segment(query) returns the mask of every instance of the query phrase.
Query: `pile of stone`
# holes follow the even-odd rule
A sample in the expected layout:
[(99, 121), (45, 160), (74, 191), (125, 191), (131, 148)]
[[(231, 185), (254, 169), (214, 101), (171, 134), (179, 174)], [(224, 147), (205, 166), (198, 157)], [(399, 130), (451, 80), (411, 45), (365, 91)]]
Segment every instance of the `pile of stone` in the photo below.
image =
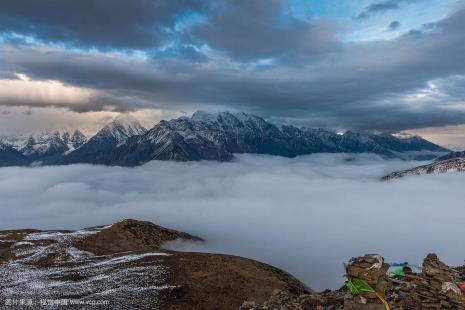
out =
[[(316, 309), (333, 310), (337, 309), (362, 310), (409, 309), (465, 309), (465, 266), (456, 268), (450, 267), (439, 260), (436, 254), (428, 254), (424, 260), (422, 268), (406, 263), (393, 265), (403, 267), (389, 274), (389, 265), (385, 263), (382, 256), (375, 254), (368, 254), (357, 258), (353, 258), (345, 265), (347, 280), (346, 285), (338, 290), (327, 290), (323, 292), (295, 296), (283, 291), (278, 291), (263, 303), (244, 302), (242, 310), (299, 310)], [(414, 266), (415, 271), (409, 266)], [(353, 284), (364, 284), (358, 286)]]
[(344, 309), (378, 309), (383, 310), (385, 307), (386, 292), (392, 288), (392, 285), (389, 280), (387, 274), (389, 267), (389, 265), (385, 263), (383, 257), (377, 254), (368, 254), (361, 257), (351, 259), (346, 265), (346, 275), (348, 279), (347, 284), (350, 289), (351, 283), (363, 283), (367, 289), (357, 292), (352, 291), (352, 294), (347, 294), (344, 303)]
[(421, 274), (413, 280), (414, 286), (412, 293), (412, 298), (415, 304), (427, 309), (429, 308), (436, 309), (465, 309), (465, 296), (459, 286), (460, 286), (464, 279), (460, 272), (448, 266), (439, 260), (436, 254), (431, 253), (427, 255), (423, 262), (423, 269)]

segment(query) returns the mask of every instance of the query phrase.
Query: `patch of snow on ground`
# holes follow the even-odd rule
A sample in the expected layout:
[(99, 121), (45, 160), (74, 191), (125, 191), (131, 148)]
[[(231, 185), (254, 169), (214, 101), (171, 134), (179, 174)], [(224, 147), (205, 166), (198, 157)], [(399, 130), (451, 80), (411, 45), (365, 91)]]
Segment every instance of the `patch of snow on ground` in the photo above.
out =
[[(44, 299), (59, 299), (65, 296), (70, 299), (91, 300), (97, 300), (105, 296), (109, 297), (110, 305), (121, 303), (127, 298), (127, 292), (139, 292), (138, 299), (141, 303), (144, 298), (146, 303), (154, 304), (154, 298), (160, 290), (174, 288), (166, 284), (164, 280), (166, 272), (165, 268), (153, 261), (148, 264), (137, 266), (139, 260), (146, 258), (170, 255), (165, 253), (154, 253), (111, 255), (103, 255), (97, 256), (92, 253), (79, 250), (71, 245), (75, 242), (108, 227), (102, 227), (97, 229), (80, 230), (75, 232), (49, 232), (31, 233), (18, 242), (12, 248), (17, 259), (0, 265), (0, 300), (32, 298), (37, 302)], [(53, 260), (52, 263), (42, 266), (37, 262)]]

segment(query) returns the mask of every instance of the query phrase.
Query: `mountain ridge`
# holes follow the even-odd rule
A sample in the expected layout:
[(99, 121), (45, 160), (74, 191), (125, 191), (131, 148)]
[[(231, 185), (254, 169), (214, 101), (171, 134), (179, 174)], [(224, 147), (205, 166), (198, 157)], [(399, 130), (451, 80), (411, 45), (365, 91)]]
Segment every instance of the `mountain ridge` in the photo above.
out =
[(414, 168), (398, 171), (393, 172), (383, 177), (382, 176), (382, 180), (391, 180), (401, 178), (408, 176), (418, 175), (435, 174), (449, 173), (458, 172), (465, 172), (465, 156), (454, 156), (462, 152), (451, 152), (456, 154), (447, 155), (439, 158), (438, 160), (432, 163), (415, 167)]
[(104, 154), (111, 151), (115, 147), (135, 135), (139, 135), (145, 133), (146, 129), (133, 117), (129, 115), (122, 115), (124, 116), (119, 116), (109, 122), (92, 137), (77, 149), (54, 161), (47, 162), (47, 164), (68, 164), (94, 161)]
[(77, 149), (87, 141), (87, 137), (78, 129), (55, 129), (51, 130), (45, 130), (16, 136), (4, 137), (0, 139), (4, 144), (8, 145), (25, 156), (28, 160), (30, 162), (40, 161), (64, 155)]
[(277, 155), (288, 157), (324, 152), (333, 153), (341, 152), (354, 153), (370, 152), (392, 157), (400, 157), (395, 152), (405, 152), (425, 150), (442, 153), (448, 150), (418, 137), (414, 139), (399, 139), (393, 136), (383, 136), (348, 132), (342, 135), (319, 129), (299, 128), (291, 125), (277, 126), (257, 116), (240, 113), (219, 112), (214, 114), (198, 111), (190, 117), (182, 117), (168, 121), (161, 121), (143, 135), (130, 138), (126, 143), (115, 148), (104, 164), (114, 165), (138, 165), (153, 159), (186, 161), (193, 160), (213, 160), (226, 161), (232, 159), (234, 153), (247, 153)]
[(149, 130), (145, 129), (135, 118), (128, 116), (117, 117), (79, 147), (59, 157), (44, 161), (46, 165), (84, 163), (126, 166), (137, 166), (153, 160), (195, 161), (204, 160), (231, 161), (236, 153), (266, 154), (291, 157), (315, 153), (376, 153), (387, 157), (433, 159), (450, 151), (419, 137), (398, 138), (389, 134), (377, 135), (348, 131), (342, 135), (322, 129), (303, 128), (290, 125), (276, 125), (260, 117), (242, 112), (234, 113), (226, 112), (210, 113), (203, 111), (197, 111), (190, 117), (184, 116), (169, 120), (162, 120)]

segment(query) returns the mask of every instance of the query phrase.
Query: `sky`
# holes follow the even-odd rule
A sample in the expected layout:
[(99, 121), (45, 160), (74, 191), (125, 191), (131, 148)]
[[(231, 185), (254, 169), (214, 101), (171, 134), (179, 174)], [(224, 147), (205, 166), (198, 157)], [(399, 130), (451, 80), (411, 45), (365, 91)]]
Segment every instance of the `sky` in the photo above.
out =
[(428, 253), (436, 252), (442, 261), (454, 266), (463, 264), (463, 237), (463, 211), (465, 173), (413, 176), (386, 182), (380, 181), (381, 177), (393, 171), (418, 165), (418, 161), (384, 160), (373, 154), (317, 154), (290, 159), (276, 156), (250, 155), (243, 154), (232, 162), (192, 162), (188, 163), (153, 161), (141, 167), (131, 168), (84, 165), (29, 167), (10, 167), (0, 169), (0, 230), (26, 228), (51, 229), (76, 229), (98, 225), (107, 225), (126, 218), (140, 219), (200, 236), (206, 240), (205, 244), (176, 243), (169, 246), (176, 249), (233, 254), (262, 261), (288, 271), (315, 290), (343, 286), (344, 262), (351, 258), (370, 253), (381, 253), (389, 263), (404, 262), (419, 265)]
[(259, 115), (272, 120), (328, 129), (386, 132), (411, 131), (453, 148), (465, 148), (465, 109), (464, 98), (465, 76), (465, 0), (244, 0), (234, 1), (178, 0), (174, 1), (114, 0), (53, 1), (18, 0), (0, 2), (0, 134), (10, 134), (50, 127), (97, 128), (119, 113), (133, 113), (149, 128), (159, 120), (189, 114), (200, 109), (210, 111), (242, 111)]

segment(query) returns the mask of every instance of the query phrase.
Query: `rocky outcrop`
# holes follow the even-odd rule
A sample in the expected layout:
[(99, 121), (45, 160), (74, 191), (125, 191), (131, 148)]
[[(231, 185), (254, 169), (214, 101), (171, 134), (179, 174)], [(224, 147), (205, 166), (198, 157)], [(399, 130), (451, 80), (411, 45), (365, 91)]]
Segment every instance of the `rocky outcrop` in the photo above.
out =
[(159, 250), (164, 243), (178, 239), (197, 241), (203, 241), (201, 238), (190, 235), (186, 233), (173, 230), (162, 227), (149, 222), (127, 219), (112, 225), (75, 243), (75, 245), (78, 249), (98, 254), (106, 254), (130, 251), (144, 251)]
[(261, 303), (251, 300), (244, 301), (241, 307), (242, 310), (261, 310), (270, 309), (289, 310), (294, 309), (298, 310), (323, 309), (327, 310), (342, 309), (366, 310), (409, 309), (415, 310), (428, 309), (465, 309), (465, 280), (464, 267), (455, 268), (448, 266), (439, 260), (436, 254), (429, 253), (423, 261), (422, 271), (416, 272), (407, 263), (388, 270), (388, 266), (380, 255), (370, 254), (351, 259), (346, 265), (346, 285), (339, 290), (293, 296), (284, 291), (275, 291), (265, 302)]

